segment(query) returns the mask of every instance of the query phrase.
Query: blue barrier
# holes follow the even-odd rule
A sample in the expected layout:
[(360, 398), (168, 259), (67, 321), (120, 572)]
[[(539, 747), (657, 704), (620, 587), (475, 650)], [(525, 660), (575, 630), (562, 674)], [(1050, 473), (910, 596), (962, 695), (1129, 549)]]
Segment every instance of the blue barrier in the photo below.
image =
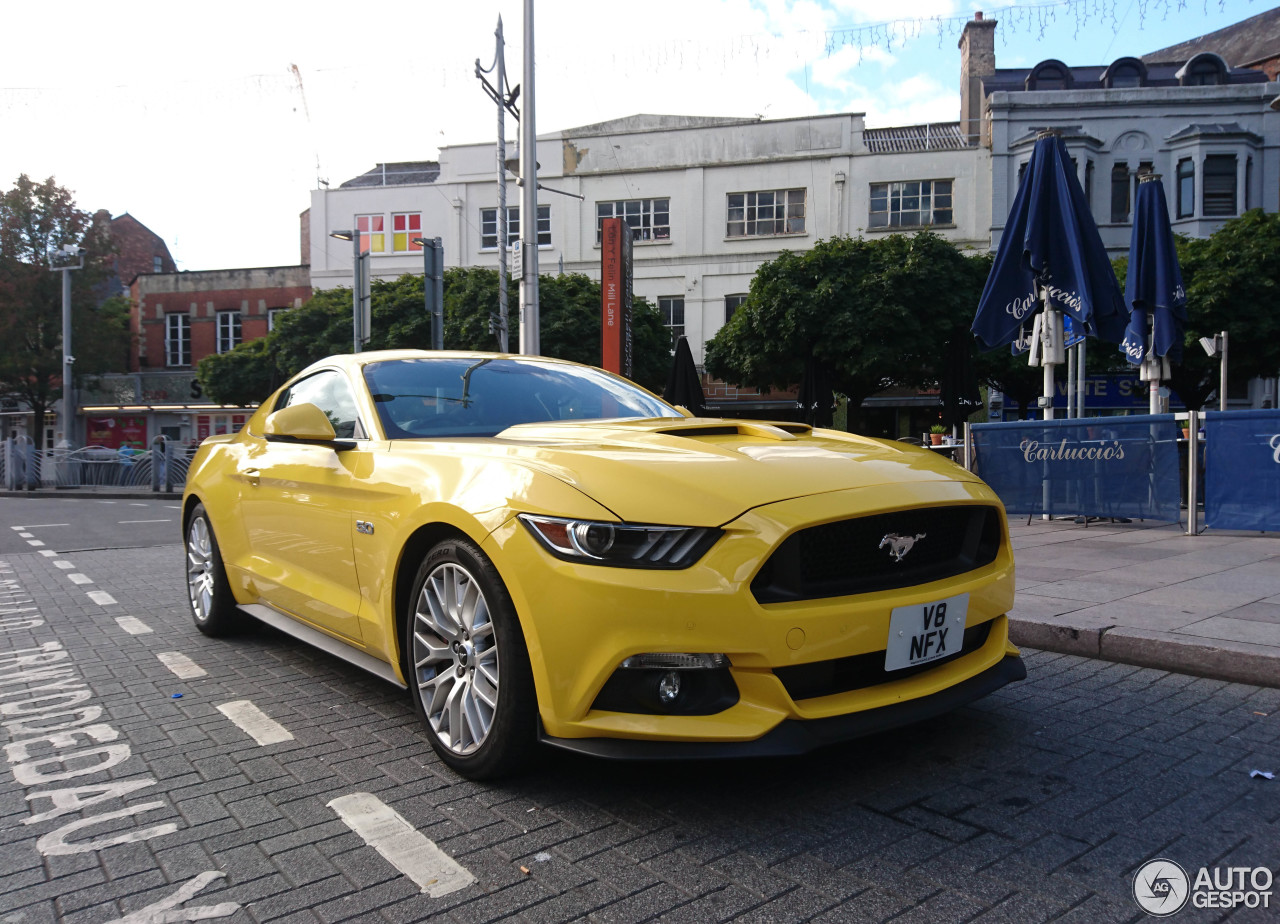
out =
[(1179, 429), (1172, 414), (1041, 421), (1037, 420), (973, 425), (974, 470), (1000, 497), (1009, 513), (1139, 518), (1176, 522), (1180, 520), (1181, 500), (1177, 438)]
[(1205, 415), (1205, 528), (1268, 531), (1280, 530), (1280, 410), (1210, 412)]

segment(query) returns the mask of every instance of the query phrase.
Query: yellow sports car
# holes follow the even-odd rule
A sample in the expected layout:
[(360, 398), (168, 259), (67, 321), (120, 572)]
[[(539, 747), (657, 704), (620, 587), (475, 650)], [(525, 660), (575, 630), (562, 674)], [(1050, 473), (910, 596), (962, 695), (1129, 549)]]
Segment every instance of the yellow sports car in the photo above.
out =
[(671, 758), (794, 753), (939, 714), (1026, 676), (1005, 617), (1014, 599), (1014, 566), (1002, 504), (979, 479), (927, 449), (790, 423), (691, 418), (624, 379), (592, 367), (540, 357), (454, 352), (387, 351), (336, 356), (310, 366), (260, 406), (239, 434), (206, 438), (191, 465), (183, 507), (189, 594), (196, 626), (210, 636), (231, 632), (246, 613), (409, 689), (439, 757), (462, 774), (480, 779), (517, 770), (539, 742), (606, 757)]

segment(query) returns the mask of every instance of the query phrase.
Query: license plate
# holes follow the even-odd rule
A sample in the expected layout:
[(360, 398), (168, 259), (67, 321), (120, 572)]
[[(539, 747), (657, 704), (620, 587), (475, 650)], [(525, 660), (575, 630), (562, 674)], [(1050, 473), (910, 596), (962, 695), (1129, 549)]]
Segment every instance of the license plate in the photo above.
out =
[(970, 594), (966, 593), (936, 601), (893, 608), (891, 615), (889, 637), (886, 649), (885, 671), (892, 671), (933, 661), (961, 651)]

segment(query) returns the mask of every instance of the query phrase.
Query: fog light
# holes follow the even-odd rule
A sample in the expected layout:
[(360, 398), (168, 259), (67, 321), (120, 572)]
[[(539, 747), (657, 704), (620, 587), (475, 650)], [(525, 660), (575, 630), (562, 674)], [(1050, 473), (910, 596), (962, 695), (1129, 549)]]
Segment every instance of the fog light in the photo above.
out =
[(679, 697), (682, 683), (680, 675), (677, 671), (667, 671), (660, 676), (657, 687), (658, 698), (661, 704), (668, 707), (672, 706)]
[(630, 656), (621, 662), (620, 667), (628, 669), (664, 669), (669, 671), (680, 670), (711, 670), (728, 666), (728, 659), (723, 653), (661, 653), (647, 653)]

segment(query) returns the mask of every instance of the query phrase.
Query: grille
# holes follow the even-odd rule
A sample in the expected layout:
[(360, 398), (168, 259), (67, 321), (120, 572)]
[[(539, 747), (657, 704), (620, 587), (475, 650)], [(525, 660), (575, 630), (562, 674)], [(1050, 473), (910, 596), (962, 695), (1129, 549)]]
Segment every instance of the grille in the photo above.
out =
[[(767, 561), (751, 584), (753, 595), (761, 603), (814, 599), (909, 587), (962, 574), (994, 561), (1003, 535), (998, 509), (980, 504), (912, 509), (834, 522), (802, 530), (788, 537)], [(915, 540), (900, 562), (894, 559), (889, 546), (880, 547), (890, 534)]]
[(774, 669), (774, 673), (783, 684), (789, 696), (796, 701), (862, 689), (927, 671), (979, 649), (986, 643), (992, 624), (990, 620), (966, 629), (961, 649), (951, 655), (923, 664), (887, 672), (884, 668), (885, 652), (879, 651), (844, 658)]

